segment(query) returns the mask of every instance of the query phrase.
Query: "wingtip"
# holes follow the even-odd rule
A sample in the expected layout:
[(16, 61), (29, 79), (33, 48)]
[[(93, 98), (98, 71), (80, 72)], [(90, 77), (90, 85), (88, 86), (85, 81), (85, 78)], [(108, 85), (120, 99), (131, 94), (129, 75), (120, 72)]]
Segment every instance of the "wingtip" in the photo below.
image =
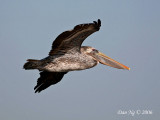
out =
[(41, 92), (37, 90), (36, 89), (34, 93), (39, 93)]
[(99, 18), (97, 22), (99, 22), (97, 23), (101, 25), (101, 20)]
[(34, 89), (35, 91), (33, 92), (38, 93), (39, 93), (43, 90), (39, 90), (36, 85)]
[(96, 26), (96, 29), (99, 30), (101, 26), (101, 20), (99, 18), (97, 21), (93, 21), (93, 22)]

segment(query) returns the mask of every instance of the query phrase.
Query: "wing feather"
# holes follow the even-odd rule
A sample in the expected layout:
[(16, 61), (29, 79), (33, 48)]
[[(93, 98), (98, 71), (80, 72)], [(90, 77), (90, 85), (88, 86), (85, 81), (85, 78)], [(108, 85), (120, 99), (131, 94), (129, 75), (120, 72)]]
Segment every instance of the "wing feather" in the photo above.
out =
[(37, 85), (34, 87), (35, 93), (38, 92), (40, 92), (45, 89), (52, 85), (56, 84), (56, 83), (60, 82), (63, 77), (67, 72), (52, 72), (42, 71), (44, 72), (40, 72), (40, 76), (37, 81)]
[(52, 48), (50, 52), (49, 53), (50, 56), (57, 54), (64, 54), (68, 52), (70, 52), (70, 50), (75, 50), (80, 52), (80, 48), (82, 43), (88, 36), (97, 31), (99, 31), (101, 24), (101, 22), (99, 18), (98, 21), (93, 21), (93, 23), (84, 24), (80, 24), (76, 26), (75, 26), (73, 30), (66, 31), (60, 34), (55, 40), (52, 44)]

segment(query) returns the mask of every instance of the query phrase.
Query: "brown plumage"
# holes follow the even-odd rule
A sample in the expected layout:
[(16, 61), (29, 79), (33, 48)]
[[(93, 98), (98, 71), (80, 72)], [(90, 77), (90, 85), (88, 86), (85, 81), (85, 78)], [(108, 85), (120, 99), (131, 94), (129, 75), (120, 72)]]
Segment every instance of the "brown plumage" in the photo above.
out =
[(50, 52), (49, 51), (49, 55), (52, 55), (50, 56), (57, 54), (59, 54), (59, 52), (65, 53), (72, 49), (74, 49), (80, 51), (80, 48), (82, 43), (88, 36), (97, 31), (100, 29), (101, 23), (100, 19), (97, 20), (99, 21), (94, 21), (94, 23), (84, 24), (82, 24), (75, 26), (73, 30), (66, 31), (60, 34), (55, 40), (52, 45), (52, 48)]
[(73, 30), (66, 31), (60, 34), (55, 40), (52, 45), (52, 48), (50, 52), (49, 51), (49, 56), (45, 58), (40, 60), (28, 59), (26, 63), (24, 64), (23, 68), (27, 70), (32, 69), (38, 69), (40, 72), (40, 76), (37, 81), (37, 85), (35, 87), (35, 92), (40, 92), (50, 86), (59, 82), (67, 72), (71, 71), (88, 69), (93, 67), (100, 63), (113, 67), (120, 69), (130, 69), (126, 66), (125, 66), (103, 54), (97, 50), (91, 47), (87, 46), (81, 46), (82, 43), (88, 36), (97, 31), (99, 31), (101, 24), (101, 22), (99, 18), (98, 21), (93, 21), (93, 23), (84, 24), (80, 24), (76, 26), (75, 26)]
[(40, 76), (37, 81), (37, 84), (34, 88), (35, 92), (40, 92), (45, 89), (52, 85), (56, 84), (56, 83), (60, 82), (63, 77), (67, 72), (52, 72), (42, 71), (44, 72), (40, 72)]

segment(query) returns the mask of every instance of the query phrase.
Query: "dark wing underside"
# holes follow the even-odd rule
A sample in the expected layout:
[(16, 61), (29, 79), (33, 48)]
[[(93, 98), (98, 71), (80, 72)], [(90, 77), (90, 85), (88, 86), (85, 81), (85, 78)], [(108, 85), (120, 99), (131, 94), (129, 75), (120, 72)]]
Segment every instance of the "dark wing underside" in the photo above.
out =
[(34, 89), (36, 94), (36, 92), (40, 92), (45, 89), (52, 85), (57, 83), (60, 82), (64, 75), (65, 74), (68, 72), (52, 72), (42, 71), (44, 72), (40, 72), (40, 76), (37, 81), (37, 84)]
[(52, 45), (52, 48), (50, 52), (49, 51), (49, 55), (52, 55), (50, 56), (57, 54), (64, 54), (70, 51), (71, 50), (75, 50), (79, 52), (80, 52), (80, 48), (82, 43), (88, 36), (97, 31), (100, 29), (101, 23), (100, 19), (97, 20), (99, 21), (93, 21), (93, 23), (84, 24), (80, 24), (76, 26), (75, 26), (73, 30), (66, 31), (60, 34), (55, 40)]

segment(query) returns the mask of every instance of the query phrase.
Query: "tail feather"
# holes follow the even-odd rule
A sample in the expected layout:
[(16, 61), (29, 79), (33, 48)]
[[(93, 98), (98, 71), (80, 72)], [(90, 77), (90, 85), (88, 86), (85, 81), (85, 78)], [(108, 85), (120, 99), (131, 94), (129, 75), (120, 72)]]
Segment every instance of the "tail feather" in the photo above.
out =
[(29, 61), (25, 63), (23, 67), (25, 70), (33, 69), (37, 69), (38, 65), (39, 67), (40, 60), (30, 59), (26, 60)]

